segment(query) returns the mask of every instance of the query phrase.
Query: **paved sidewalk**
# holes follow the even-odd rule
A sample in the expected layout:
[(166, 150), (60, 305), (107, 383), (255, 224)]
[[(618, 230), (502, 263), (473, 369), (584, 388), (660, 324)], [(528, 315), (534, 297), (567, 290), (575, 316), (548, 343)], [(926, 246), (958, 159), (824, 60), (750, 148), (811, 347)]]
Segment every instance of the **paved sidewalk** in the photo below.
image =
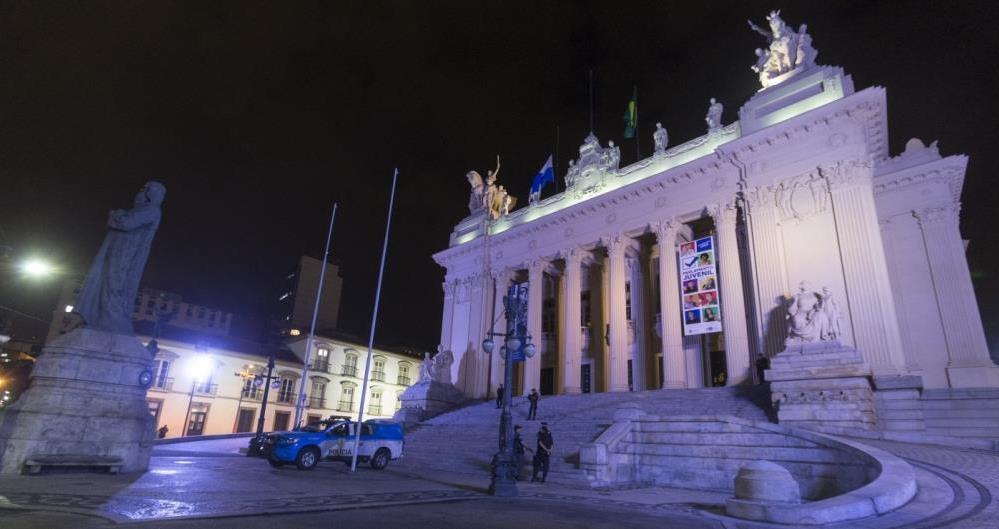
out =
[[(237, 456), (246, 439), (224, 439), (157, 446), (149, 472), (140, 476), (116, 476), (96, 474), (57, 474), (0, 478), (0, 526), (4, 529), (105, 529), (123, 524), (165, 528), (248, 529), (303, 525), (329, 526), (329, 522), (373, 524), (388, 528), (492, 528), (524, 526), (550, 529), (569, 528), (666, 527), (678, 529), (760, 529), (774, 526), (736, 520), (721, 515), (726, 494), (653, 487), (606, 491), (583, 490), (548, 484), (520, 483), (521, 497), (513, 499), (494, 498), (485, 493), (489, 477), (439, 473), (430, 478), (407, 474), (398, 465), (379, 472), (362, 465), (354, 475), (343, 463), (323, 462), (314, 471), (300, 471), (292, 467), (274, 469), (261, 459)], [(916, 467), (921, 490), (916, 499), (895, 513), (837, 526), (861, 529), (931, 529), (939, 527), (999, 529), (999, 509), (991, 495), (999, 492), (999, 454), (887, 442), (871, 443), (909, 460)]]

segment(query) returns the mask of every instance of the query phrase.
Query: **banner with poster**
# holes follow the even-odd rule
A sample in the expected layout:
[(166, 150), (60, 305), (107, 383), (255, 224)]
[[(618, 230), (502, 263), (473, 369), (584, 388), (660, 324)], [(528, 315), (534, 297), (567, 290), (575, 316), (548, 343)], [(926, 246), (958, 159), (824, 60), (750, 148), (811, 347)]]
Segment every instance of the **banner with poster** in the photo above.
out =
[(679, 269), (684, 332), (686, 336), (718, 332), (722, 331), (720, 308), (717, 284), (717, 264), (713, 237), (709, 236), (679, 245)]

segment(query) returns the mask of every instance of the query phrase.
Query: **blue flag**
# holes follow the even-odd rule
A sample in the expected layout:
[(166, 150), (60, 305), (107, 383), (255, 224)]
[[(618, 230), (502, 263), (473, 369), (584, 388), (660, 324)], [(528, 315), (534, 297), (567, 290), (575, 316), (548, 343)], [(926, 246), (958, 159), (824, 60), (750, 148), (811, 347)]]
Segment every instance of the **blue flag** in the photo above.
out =
[(552, 155), (550, 155), (544, 165), (535, 176), (531, 185), (530, 194), (532, 201), (536, 201), (539, 196), (541, 191), (546, 184), (554, 182), (554, 173), (552, 161)]

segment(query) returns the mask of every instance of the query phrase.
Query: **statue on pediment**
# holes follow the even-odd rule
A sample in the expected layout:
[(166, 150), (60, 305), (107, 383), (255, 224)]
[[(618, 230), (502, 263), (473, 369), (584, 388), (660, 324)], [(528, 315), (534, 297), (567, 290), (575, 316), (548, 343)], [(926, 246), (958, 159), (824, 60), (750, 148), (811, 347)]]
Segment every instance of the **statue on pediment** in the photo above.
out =
[(653, 133), (654, 147), (654, 154), (664, 154), (668, 145), (668, 134), (666, 129), (662, 127), (661, 122), (656, 122), (656, 129)]
[(516, 205), (516, 198), (509, 195), (503, 186), (496, 183), (501, 165), (498, 154), (496, 160), (496, 169), (487, 172), (487, 176), (484, 180), (477, 171), (470, 171), (465, 175), (471, 187), (469, 202), (470, 215), (485, 211), (493, 221), (507, 214)]
[(705, 118), (708, 128), (708, 132), (712, 132), (720, 129), (722, 125), (721, 123), (723, 112), (723, 105), (714, 98), (711, 97), (707, 114)]
[(567, 189), (582, 185), (584, 190), (592, 190), (602, 185), (602, 176), (618, 170), (621, 158), (620, 149), (613, 141), (609, 142), (607, 147), (602, 147), (597, 137), (590, 132), (579, 149), (579, 159), (570, 161), (565, 180)]
[(780, 16), (780, 10), (771, 12), (766, 18), (769, 26), (769, 31), (758, 26), (751, 21), (747, 21), (751, 29), (765, 37), (768, 42), (768, 49), (756, 49), (757, 63), (750, 68), (758, 74), (762, 87), (766, 88), (778, 82), (777, 78), (795, 70), (804, 70), (814, 65), (817, 52), (812, 46), (811, 36), (807, 32), (807, 25), (802, 24), (796, 32), (790, 28)]

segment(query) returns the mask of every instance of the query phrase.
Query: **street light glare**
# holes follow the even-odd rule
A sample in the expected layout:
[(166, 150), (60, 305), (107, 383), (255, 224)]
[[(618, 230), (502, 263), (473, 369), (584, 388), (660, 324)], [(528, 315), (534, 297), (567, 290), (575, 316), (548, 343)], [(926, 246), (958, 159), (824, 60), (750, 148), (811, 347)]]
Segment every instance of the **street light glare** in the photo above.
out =
[(215, 366), (214, 361), (210, 355), (203, 354), (194, 357), (188, 365), (188, 372), (195, 381), (202, 381), (210, 378)]
[(54, 267), (45, 261), (38, 259), (29, 259), (22, 264), (22, 271), (27, 275), (34, 277), (44, 277), (49, 275), (54, 271)]

